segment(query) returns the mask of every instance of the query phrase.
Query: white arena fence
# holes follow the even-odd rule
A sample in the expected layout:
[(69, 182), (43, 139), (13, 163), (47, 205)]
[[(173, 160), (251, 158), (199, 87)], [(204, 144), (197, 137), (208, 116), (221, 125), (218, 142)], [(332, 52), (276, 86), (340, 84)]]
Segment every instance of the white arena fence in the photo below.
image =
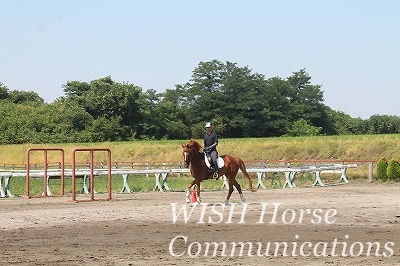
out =
[[(318, 186), (323, 187), (330, 184), (324, 183), (322, 173), (331, 173), (339, 175), (337, 184), (345, 184), (349, 182), (347, 175), (347, 169), (352, 168), (357, 168), (361, 165), (368, 170), (368, 180), (372, 183), (373, 169), (373, 161), (344, 162), (322, 161), (277, 161), (275, 162), (246, 162), (247, 172), (257, 177), (257, 188), (262, 189), (267, 189), (266, 182), (271, 178), (271, 183), (275, 181), (279, 181), (279, 185), (283, 188), (296, 188), (296, 182), (302, 175), (306, 174), (313, 179), (311, 186)], [(181, 163), (144, 164), (130, 163), (113, 163), (111, 169), (111, 176), (119, 175), (122, 176), (122, 186), (118, 193), (132, 193), (128, 183), (129, 176), (140, 175), (145, 175), (154, 178), (154, 191), (167, 191), (171, 189), (168, 186), (168, 177), (184, 175), (190, 175), (190, 170), (182, 167)], [(42, 178), (46, 183), (44, 187), (47, 190), (42, 195), (49, 196), (53, 195), (50, 189), (50, 183), (52, 179), (71, 178), (73, 174), (71, 169), (54, 169), (48, 168), (44, 169), (37, 165), (30, 165), (29, 178)], [(5, 166), (0, 171), (0, 197), (12, 197), (11, 179), (15, 177), (22, 177), (27, 175), (27, 171), (23, 167)], [(95, 177), (108, 174), (108, 168), (104, 168), (104, 164), (97, 162), (98, 168), (90, 169), (84, 164), (79, 165), (74, 169), (75, 173), (75, 178), (82, 178), (82, 187), (79, 191), (83, 194), (90, 194), (90, 178), (92, 174)], [(225, 176), (221, 177), (221, 189), (228, 188), (228, 182)], [(284, 177), (281, 181), (282, 174)]]

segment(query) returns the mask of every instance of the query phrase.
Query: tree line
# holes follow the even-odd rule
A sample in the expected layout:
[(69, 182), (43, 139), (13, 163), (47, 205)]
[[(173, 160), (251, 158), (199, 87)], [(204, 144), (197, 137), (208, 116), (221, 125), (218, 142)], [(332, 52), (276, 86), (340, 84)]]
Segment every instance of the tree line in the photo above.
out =
[(321, 85), (311, 83), (311, 77), (304, 68), (285, 78), (276, 77), (268, 78), (261, 74), (254, 73), (247, 67), (238, 67), (236, 63), (214, 60), (200, 63), (193, 71), (190, 81), (176, 86), (161, 93), (152, 89), (146, 90), (126, 82), (116, 82), (109, 76), (87, 82), (81, 81), (69, 81), (62, 87), (65, 95), (48, 104), (36, 93), (9, 89), (0, 81), (0, 144), (41, 143), (66, 143), (89, 142), (120, 141), (150, 139), (178, 139), (203, 138), (205, 122), (210, 121), (214, 124), (219, 136), (226, 138), (297, 136), (362, 134), (394, 134), (400, 132), (400, 117), (388, 115), (373, 115), (369, 119), (353, 118), (341, 111), (336, 111), (325, 105)]

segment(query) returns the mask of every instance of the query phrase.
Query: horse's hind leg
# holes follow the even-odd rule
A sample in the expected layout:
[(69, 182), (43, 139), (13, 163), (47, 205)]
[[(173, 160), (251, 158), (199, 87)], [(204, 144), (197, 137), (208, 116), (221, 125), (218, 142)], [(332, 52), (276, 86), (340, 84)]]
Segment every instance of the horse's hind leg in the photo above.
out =
[(246, 199), (245, 198), (243, 194), (242, 195), (242, 190), (240, 185), (235, 178), (233, 181), (233, 184), (236, 188), (239, 194), (240, 198), (242, 202), (245, 202)]

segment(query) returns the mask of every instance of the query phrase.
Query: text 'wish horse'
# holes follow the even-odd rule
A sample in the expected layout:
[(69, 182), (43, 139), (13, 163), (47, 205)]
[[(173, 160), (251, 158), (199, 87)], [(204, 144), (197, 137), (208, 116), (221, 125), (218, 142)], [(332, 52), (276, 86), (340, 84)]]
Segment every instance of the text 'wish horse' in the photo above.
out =
[[(190, 202), (190, 190), (194, 184), (196, 186), (197, 202), (200, 202), (200, 182), (207, 179), (213, 179), (213, 173), (208, 170), (206, 163), (204, 154), (201, 146), (198, 141), (191, 139), (188, 144), (182, 146), (183, 148), (184, 164), (187, 169), (190, 164), (190, 170), (194, 180), (188, 185), (186, 195), (186, 202)], [(224, 163), (223, 167), (218, 170), (219, 176), (225, 175), (228, 179), (229, 184), (229, 188), (227, 198), (225, 199), (225, 203), (228, 203), (230, 197), (233, 191), (233, 185), (239, 193), (240, 197), (243, 202), (245, 201), (240, 184), (237, 182), (236, 177), (239, 170), (240, 169), (242, 173), (248, 181), (249, 189), (253, 192), (257, 191), (253, 187), (251, 178), (247, 172), (245, 165), (242, 159), (228, 155), (222, 155), (221, 157)]]

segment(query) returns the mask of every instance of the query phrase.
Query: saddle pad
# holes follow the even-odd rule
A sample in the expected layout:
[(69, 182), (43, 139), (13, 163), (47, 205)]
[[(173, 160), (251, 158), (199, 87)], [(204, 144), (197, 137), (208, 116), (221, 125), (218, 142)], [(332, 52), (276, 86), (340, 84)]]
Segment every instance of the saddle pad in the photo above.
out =
[[(224, 167), (224, 162), (222, 158), (223, 157), (218, 157), (217, 160), (218, 168), (220, 168)], [(205, 158), (205, 162), (208, 168), (212, 168), (212, 167), (207, 157), (206, 153), (204, 153)]]

